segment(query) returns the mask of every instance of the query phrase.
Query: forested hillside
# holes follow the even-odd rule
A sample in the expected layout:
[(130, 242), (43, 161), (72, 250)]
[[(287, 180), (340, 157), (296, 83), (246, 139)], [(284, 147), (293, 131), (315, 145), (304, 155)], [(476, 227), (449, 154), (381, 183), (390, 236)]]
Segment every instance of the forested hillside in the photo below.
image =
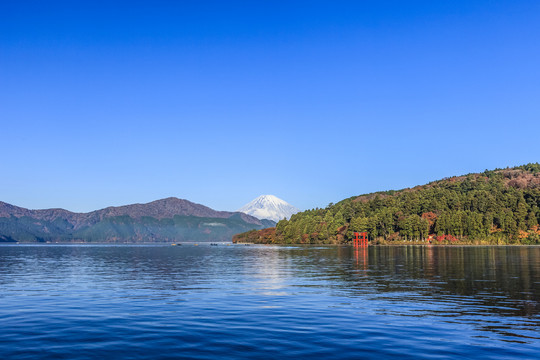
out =
[(111, 207), (87, 213), (76, 213), (61, 209), (31, 210), (0, 202), (0, 242), (69, 242), (73, 241), (94, 242), (168, 242), (191, 241), (229, 241), (234, 234), (252, 229), (259, 229), (270, 226), (274, 226), (275, 222), (268, 220), (260, 220), (244, 213), (219, 211), (183, 199), (167, 198), (144, 204), (134, 204), (117, 207)]
[(293, 215), (289, 221), (283, 220), (278, 223), (276, 228), (239, 234), (232, 241), (239, 242), (278, 243), (320, 243), (339, 244), (350, 243), (355, 232), (367, 231), (371, 243), (425, 242), (430, 241), (437, 243), (511, 243), (540, 244), (540, 164), (535, 163), (512, 168), (498, 169), (481, 173), (448, 178), (410, 189), (380, 192), (353, 197), (328, 206), (323, 209), (314, 209)]

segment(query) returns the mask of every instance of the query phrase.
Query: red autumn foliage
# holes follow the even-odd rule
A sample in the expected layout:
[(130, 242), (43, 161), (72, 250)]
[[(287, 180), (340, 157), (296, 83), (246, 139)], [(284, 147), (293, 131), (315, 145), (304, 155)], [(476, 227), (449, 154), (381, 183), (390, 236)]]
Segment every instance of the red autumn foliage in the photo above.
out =
[(437, 241), (441, 242), (445, 240), (453, 242), (457, 242), (460, 240), (452, 235), (441, 235), (436, 237)]
[(428, 220), (430, 225), (430, 226), (434, 224), (435, 220), (437, 219), (437, 215), (435, 213), (431, 212), (426, 212), (421, 215), (422, 218)]

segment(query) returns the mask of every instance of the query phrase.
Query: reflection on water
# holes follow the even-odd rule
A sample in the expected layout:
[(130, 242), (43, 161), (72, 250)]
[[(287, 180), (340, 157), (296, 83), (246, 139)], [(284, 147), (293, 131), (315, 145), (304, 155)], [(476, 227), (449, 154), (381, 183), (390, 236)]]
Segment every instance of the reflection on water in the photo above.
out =
[(369, 253), (368, 251), (368, 247), (356, 247), (355, 246), (354, 251), (356, 262), (357, 269), (358, 268), (362, 268), (363, 270), (367, 270), (369, 265), (368, 260)]
[(97, 245), (0, 246), (0, 358), (64, 357), (69, 358), (121, 357), (140, 358), (178, 357), (199, 358), (253, 358), (279, 352), (280, 357), (385, 358), (479, 357), (484, 358), (535, 358), (540, 350), (540, 247), (373, 247), (365, 248), (310, 246), (302, 247), (254, 246), (117, 246)]

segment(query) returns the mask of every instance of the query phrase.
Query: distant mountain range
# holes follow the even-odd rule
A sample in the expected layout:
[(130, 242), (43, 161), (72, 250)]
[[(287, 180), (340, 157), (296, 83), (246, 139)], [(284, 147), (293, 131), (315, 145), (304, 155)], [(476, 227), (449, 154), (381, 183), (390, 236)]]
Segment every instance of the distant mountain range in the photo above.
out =
[(10, 242), (21, 241), (25, 242), (70, 241), (101, 242), (168, 242), (191, 241), (226, 241), (231, 239), (234, 234), (252, 229), (260, 229), (275, 226), (274, 222), (267, 220), (260, 220), (255, 217), (239, 212), (216, 211), (208, 207), (185, 200), (172, 197), (143, 204), (135, 204), (117, 207), (110, 207), (87, 213), (76, 213), (61, 209), (31, 210), (0, 202), (0, 242)]
[(289, 219), (294, 214), (299, 212), (300, 210), (281, 199), (278, 198), (272, 195), (261, 195), (237, 211), (256, 217), (259, 219), (266, 219), (278, 222), (283, 219)]

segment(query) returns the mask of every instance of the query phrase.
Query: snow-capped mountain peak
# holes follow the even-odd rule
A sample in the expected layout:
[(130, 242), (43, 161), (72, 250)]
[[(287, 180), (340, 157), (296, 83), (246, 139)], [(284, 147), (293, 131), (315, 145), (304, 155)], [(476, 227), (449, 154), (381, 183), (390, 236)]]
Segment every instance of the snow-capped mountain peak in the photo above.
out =
[(261, 195), (237, 211), (242, 212), (260, 219), (269, 219), (277, 222), (283, 218), (287, 218), (300, 211), (300, 210), (281, 199), (278, 198), (272, 195)]

